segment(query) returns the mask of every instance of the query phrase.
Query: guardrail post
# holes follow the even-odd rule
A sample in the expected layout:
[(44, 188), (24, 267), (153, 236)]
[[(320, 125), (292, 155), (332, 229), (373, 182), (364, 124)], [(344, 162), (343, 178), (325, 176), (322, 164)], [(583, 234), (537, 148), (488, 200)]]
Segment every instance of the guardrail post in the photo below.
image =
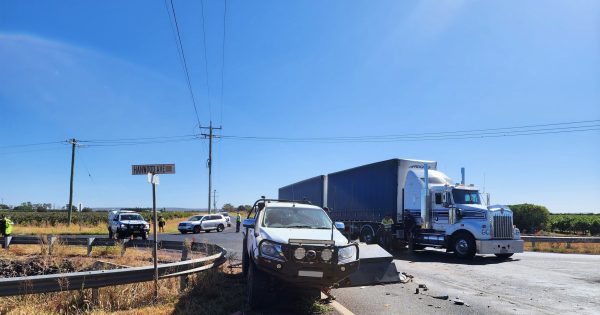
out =
[(535, 249), (536, 247), (536, 242), (533, 240), (531, 241), (532, 245), (532, 249)]
[[(180, 277), (180, 291), (184, 291), (187, 288), (188, 284), (188, 276), (186, 275), (184, 275)], [(189, 252), (187, 247), (185, 246), (184, 246), (181, 251), (182, 252), (181, 261), (189, 260)]]
[(48, 235), (48, 255), (50, 255), (50, 257), (53, 253), (54, 244), (57, 238), (58, 237), (56, 237), (52, 235)]
[(99, 288), (92, 288), (92, 303), (96, 305), (98, 304), (99, 300)]
[(9, 249), (10, 243), (12, 239), (12, 236), (5, 236), (4, 239), (4, 244), (3, 242), (2, 247), (6, 249), (7, 250)]
[(571, 249), (571, 242), (567, 241), (566, 243), (566, 247), (567, 249)]
[(123, 257), (125, 253), (127, 248), (127, 244), (129, 240), (127, 239), (123, 239), (122, 245), (121, 248), (121, 257)]
[(92, 247), (93, 241), (96, 239), (93, 237), (91, 237), (87, 239), (87, 256), (91, 256), (92, 252)]

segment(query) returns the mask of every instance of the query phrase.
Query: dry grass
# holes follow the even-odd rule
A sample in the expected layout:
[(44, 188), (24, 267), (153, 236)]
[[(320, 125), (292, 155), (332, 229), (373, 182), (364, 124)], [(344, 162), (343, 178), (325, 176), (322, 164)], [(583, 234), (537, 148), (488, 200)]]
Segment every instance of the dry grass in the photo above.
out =
[(568, 249), (566, 243), (536, 243), (535, 249), (530, 242), (524, 242), (524, 250), (527, 251), (545, 252), (560, 253), (592, 254), (600, 254), (600, 244), (596, 243), (572, 243)]
[[(80, 225), (73, 224), (70, 226), (63, 224), (57, 224), (53, 226), (48, 224), (40, 226), (36, 225), (14, 225), (13, 230), (13, 235), (37, 235), (42, 234), (65, 235), (101, 235), (108, 234), (106, 223), (101, 223), (97, 225)], [(164, 233), (178, 233), (177, 225), (180, 222), (186, 219), (174, 219), (172, 220), (167, 220)], [(152, 222), (150, 222), (151, 226), (152, 228)]]

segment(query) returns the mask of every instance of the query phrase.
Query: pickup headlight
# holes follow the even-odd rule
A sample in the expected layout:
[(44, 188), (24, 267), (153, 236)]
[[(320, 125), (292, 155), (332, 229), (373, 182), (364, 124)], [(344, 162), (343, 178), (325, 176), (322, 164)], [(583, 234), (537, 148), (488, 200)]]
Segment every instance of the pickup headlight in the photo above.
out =
[(263, 241), (260, 246), (260, 249), (261, 255), (265, 256), (272, 259), (283, 261), (285, 260), (285, 256), (283, 254), (281, 245), (274, 244), (270, 242), (266, 241)]
[(150, 229), (150, 225), (149, 224), (145, 224), (145, 229), (148, 230)]
[(120, 224), (120, 228), (122, 229), (126, 229), (128, 227), (124, 224)]
[(338, 254), (338, 263), (344, 263), (355, 259), (356, 252), (354, 246), (349, 246), (339, 249)]

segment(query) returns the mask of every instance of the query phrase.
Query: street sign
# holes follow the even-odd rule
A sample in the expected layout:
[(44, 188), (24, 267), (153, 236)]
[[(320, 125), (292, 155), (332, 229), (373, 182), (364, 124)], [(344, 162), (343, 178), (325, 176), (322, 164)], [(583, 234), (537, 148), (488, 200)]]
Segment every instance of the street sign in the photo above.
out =
[(175, 164), (151, 164), (147, 165), (132, 165), (132, 175), (147, 175), (148, 173), (157, 174), (175, 174)]

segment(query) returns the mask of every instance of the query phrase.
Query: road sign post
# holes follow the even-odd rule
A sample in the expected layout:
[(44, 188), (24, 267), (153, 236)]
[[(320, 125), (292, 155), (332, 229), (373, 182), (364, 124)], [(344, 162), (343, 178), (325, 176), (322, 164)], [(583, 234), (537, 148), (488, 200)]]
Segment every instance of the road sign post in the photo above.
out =
[(155, 302), (158, 298), (158, 275), (157, 252), (158, 249), (157, 244), (157, 227), (156, 198), (156, 187), (159, 183), (159, 179), (158, 174), (175, 174), (175, 164), (153, 164), (151, 165), (132, 165), (132, 175), (148, 175), (148, 181), (152, 186), (152, 196), (153, 232), (153, 256), (154, 278), (154, 296)]

